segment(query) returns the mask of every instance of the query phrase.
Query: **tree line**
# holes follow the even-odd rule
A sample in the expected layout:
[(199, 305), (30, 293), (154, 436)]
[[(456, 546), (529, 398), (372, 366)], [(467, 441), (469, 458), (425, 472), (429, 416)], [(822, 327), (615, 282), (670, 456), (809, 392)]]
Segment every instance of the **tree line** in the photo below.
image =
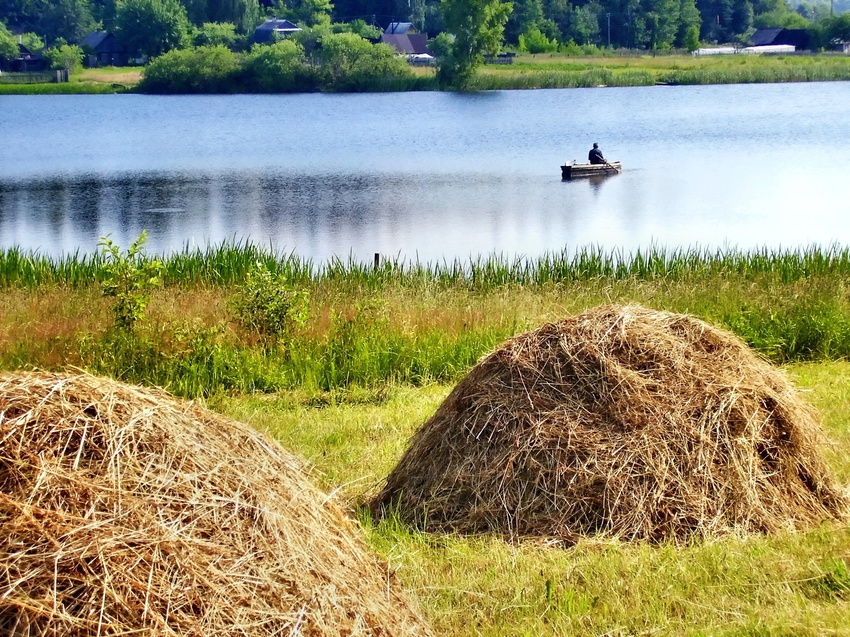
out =
[[(438, 57), (438, 79), (445, 85), (463, 86), (485, 54), (494, 54), (506, 46), (533, 53), (562, 49), (569, 51), (598, 47), (661, 50), (676, 48), (697, 49), (701, 42), (746, 44), (756, 27), (808, 28), (814, 48), (825, 48), (835, 41), (850, 41), (850, 12), (850, 0), (804, 0), (794, 8), (787, 0), (510, 0), (315, 0), (0, 0), (0, 58), (10, 59), (18, 50), (12, 31), (32, 50), (45, 50), (54, 67), (80, 64), (84, 53), (77, 45), (93, 30), (113, 32), (133, 57), (154, 59), (166, 53), (200, 46), (210, 55), (218, 46), (243, 55), (238, 65), (244, 70), (252, 68), (251, 36), (255, 27), (271, 16), (287, 18), (303, 29), (293, 41), (306, 71), (296, 84), (310, 83), (320, 88), (335, 72), (316, 72), (317, 66), (328, 62), (322, 48), (343, 45), (347, 50), (366, 51), (353, 37), (337, 38), (341, 33), (357, 37), (372, 47), (391, 21), (408, 21), (431, 37), (431, 49)], [(375, 60), (387, 54), (381, 50)]]
[(32, 32), (49, 45), (58, 40), (77, 45), (91, 31), (99, 29), (122, 34), (136, 53), (155, 55), (164, 51), (139, 49), (144, 44), (133, 42), (134, 32), (160, 30), (163, 49), (192, 45), (203, 25), (222, 24), (232, 26), (228, 44), (243, 47), (254, 28), (270, 15), (290, 19), (303, 28), (359, 21), (382, 29), (392, 21), (409, 21), (432, 38), (447, 30), (446, 14), (455, 10), (471, 15), (480, 12), (505, 14), (503, 37), (507, 46), (520, 46), (522, 39), (555, 44), (571, 41), (581, 45), (658, 49), (685, 46), (689, 31), (701, 42), (743, 42), (755, 27), (808, 28), (850, 9), (850, 0), (805, 0), (793, 9), (788, 0), (510, 0), (335, 0), (329, 0), (0, 0), (0, 21), (16, 33)]

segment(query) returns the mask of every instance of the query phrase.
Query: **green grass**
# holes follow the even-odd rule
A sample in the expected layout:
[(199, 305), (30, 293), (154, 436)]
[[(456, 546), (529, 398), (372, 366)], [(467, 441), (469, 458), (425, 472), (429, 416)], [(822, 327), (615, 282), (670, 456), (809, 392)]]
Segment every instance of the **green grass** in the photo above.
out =
[[(686, 546), (629, 544), (591, 537), (567, 548), (530, 540), (509, 544), (498, 538), (419, 534), (391, 517), (374, 523), (363, 506), (397, 461), (414, 431), (427, 419), (476, 359), (506, 337), (603, 302), (635, 302), (660, 309), (691, 313), (734, 331), (787, 370), (820, 412), (831, 445), (824, 458), (842, 483), (850, 483), (850, 362), (850, 335), (850, 252), (841, 246), (791, 251), (648, 250), (629, 255), (592, 248), (529, 259), (486, 257), (469, 262), (430, 264), (387, 261), (376, 268), (350, 260), (318, 264), (246, 244), (183, 251), (165, 259), (165, 287), (155, 290), (144, 322), (131, 331), (114, 329), (110, 305), (97, 284), (103, 258), (79, 254), (56, 260), (18, 250), (0, 251), (0, 369), (62, 369), (73, 365), (132, 382), (161, 385), (182, 396), (205, 397), (210, 407), (266, 430), (309, 464), (315, 480), (357, 514), (369, 545), (387, 560), (439, 635), (698, 635), (805, 636), (845, 634), (850, 621), (850, 527), (834, 525), (775, 537), (734, 537)], [(239, 323), (232, 301), (258, 259), (310, 294), (310, 319), (273, 348), (262, 344)]]
[[(537, 259), (511, 259), (495, 256), (464, 262), (429, 264), (385, 261), (377, 268), (351, 260), (317, 265), (291, 254), (278, 255), (249, 244), (189, 250), (164, 258), (164, 288), (154, 291), (146, 318), (130, 332), (114, 328), (109, 301), (101, 294), (102, 256), (77, 254), (57, 260), (13, 249), (0, 252), (0, 368), (59, 368), (70, 364), (128, 381), (160, 385), (180, 395), (194, 397), (229, 392), (271, 392), (298, 387), (321, 393), (352, 387), (380, 388), (388, 384), (420, 385), (454, 381), (500, 341), (543, 323), (605, 303), (637, 303), (657, 309), (692, 314), (738, 334), (755, 349), (776, 363), (850, 358), (850, 296), (847, 289), (850, 255), (845, 247), (811, 248), (800, 252), (763, 250), (751, 252), (654, 249), (627, 255), (593, 249), (545, 255)], [(287, 285), (309, 294), (307, 322), (264, 343), (238, 315), (234, 302), (248, 273), (258, 261), (284, 276)]]
[[(375, 524), (362, 506), (403, 452), (408, 437), (431, 415), (450, 390), (449, 384), (420, 387), (390, 386), (377, 393), (359, 390), (316, 397), (297, 390), (270, 397), (218, 397), (211, 406), (273, 434), (284, 446), (308, 460), (319, 483), (356, 510), (369, 544), (388, 561), (440, 635), (603, 635), (841, 635), (850, 623), (850, 527), (829, 525), (806, 532), (769, 537), (735, 537), (687, 546), (631, 544), (590, 537), (569, 548), (531, 540), (509, 544), (496, 537), (467, 537), (419, 533), (391, 518)], [(788, 369), (811, 402), (822, 412), (824, 428), (835, 447), (826, 460), (845, 485), (850, 475), (850, 419), (845, 408), (850, 391), (850, 363), (795, 364)]]
[[(166, 284), (185, 286), (226, 286), (242, 281), (251, 267), (259, 261), (297, 283), (343, 282), (348, 285), (375, 288), (391, 285), (459, 287), (481, 291), (510, 285), (533, 286), (605, 279), (620, 281), (636, 279), (677, 281), (723, 277), (752, 278), (765, 275), (776, 276), (783, 285), (816, 276), (841, 277), (850, 274), (850, 248), (837, 245), (778, 250), (766, 248), (744, 251), (736, 249), (665, 248), (657, 247), (631, 252), (604, 249), (593, 246), (544, 254), (536, 258), (489, 255), (468, 261), (430, 262), (384, 259), (378, 268), (352, 258), (346, 260), (335, 258), (323, 264), (316, 264), (293, 253), (278, 253), (257, 245), (246, 242), (221, 244), (205, 248), (189, 248), (160, 258), (165, 268), (163, 275)], [(102, 255), (77, 252), (57, 259), (13, 247), (0, 251), (0, 288), (30, 288), (48, 285), (89, 286), (103, 266)]]

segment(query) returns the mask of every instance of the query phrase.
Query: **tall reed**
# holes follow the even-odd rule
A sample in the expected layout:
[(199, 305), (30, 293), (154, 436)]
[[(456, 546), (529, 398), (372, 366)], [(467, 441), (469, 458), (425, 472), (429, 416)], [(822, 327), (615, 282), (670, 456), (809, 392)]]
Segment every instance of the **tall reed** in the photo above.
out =
[[(378, 267), (350, 255), (346, 258), (335, 257), (319, 265), (292, 252), (282, 253), (247, 242), (225, 243), (202, 248), (185, 246), (181, 251), (157, 257), (164, 263), (163, 279), (166, 285), (189, 286), (228, 286), (244, 280), (248, 271), (259, 262), (299, 284), (335, 282), (364, 287), (435, 285), (485, 290), (507, 285), (546, 285), (607, 278), (613, 280), (675, 280), (722, 276), (751, 277), (770, 274), (785, 284), (813, 276), (845, 276), (850, 274), (850, 248), (834, 244), (827, 246), (812, 245), (798, 249), (677, 248), (653, 247), (631, 251), (590, 246), (545, 253), (538, 257), (511, 257), (495, 254), (460, 260), (424, 262), (399, 258), (381, 258)], [(95, 281), (103, 263), (101, 255), (78, 252), (60, 257), (51, 257), (14, 247), (0, 250), (0, 289), (17, 287), (30, 288), (46, 285), (87, 286)]]

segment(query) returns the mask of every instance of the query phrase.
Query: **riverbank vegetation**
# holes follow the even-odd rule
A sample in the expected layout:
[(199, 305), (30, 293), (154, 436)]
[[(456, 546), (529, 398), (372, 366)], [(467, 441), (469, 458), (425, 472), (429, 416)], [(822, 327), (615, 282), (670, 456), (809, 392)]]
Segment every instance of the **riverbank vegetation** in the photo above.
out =
[(654, 308), (691, 313), (739, 334), (764, 356), (785, 366), (820, 412), (833, 447), (824, 456), (841, 483), (850, 481), (850, 424), (845, 407), (850, 388), (850, 316), (850, 250), (842, 247), (813, 247), (804, 251), (650, 250), (630, 254), (592, 249), (546, 255), (538, 259), (488, 257), (462, 262), (423, 264), (381, 259), (377, 266), (344, 259), (321, 264), (247, 245), (226, 245), (156, 257), (145, 254), (143, 240), (127, 251), (104, 240), (98, 254), (50, 258), (13, 249), (0, 251), (0, 369), (78, 367), (132, 382), (161, 385), (180, 395), (202, 398), (215, 409), (269, 431), (289, 449), (315, 465), (314, 477), (356, 511), (371, 547), (382, 554), (440, 635), (620, 634), (805, 635), (841, 634), (850, 621), (850, 533), (846, 526), (826, 525), (804, 533), (738, 537), (684, 546), (633, 544), (590, 537), (573, 546), (418, 533), (391, 517), (376, 523), (360, 505), (399, 459), (408, 438), (480, 356), (511, 335), (603, 302), (638, 302)]
[(277, 255), (250, 245), (221, 246), (203, 251), (187, 250), (160, 260), (162, 287), (152, 288), (139, 321), (114, 316), (115, 299), (104, 296), (104, 290), (116, 287), (109, 274), (111, 261), (145, 259), (142, 249), (131, 255), (79, 255), (53, 260), (12, 249), (0, 253), (1, 316), (0, 364), (3, 368), (77, 366), (130, 381), (160, 385), (189, 398), (231, 392), (272, 392), (296, 388), (319, 395), (360, 387), (376, 393), (385, 385), (453, 382), (497, 342), (543, 321), (606, 302), (635, 302), (673, 311), (691, 313), (737, 333), (755, 349), (777, 363), (835, 359), (850, 356), (850, 300), (844, 283), (850, 271), (850, 249), (816, 247), (803, 252), (669, 251), (658, 249), (626, 255), (590, 249), (529, 259), (480, 258), (472, 261), (435, 264), (382, 261), (377, 268), (352, 261), (335, 261), (318, 266), (292, 255)]
[[(384, 8), (386, 15), (355, 0), (335, 4), (338, 21), (331, 21), (329, 2), (263, 3), (267, 13), (295, 20), (300, 28), (288, 33), (284, 42), (257, 43), (254, 28), (265, 19), (257, 0), (244, 0), (224, 6), (176, 0), (126, 0), (111, 7), (75, 1), (59, 19), (52, 11), (38, 11), (39, 2), (25, 3), (0, 13), (0, 64), (31, 66), (30, 54), (48, 59), (51, 65), (74, 67), (87, 55), (93, 60), (96, 53), (82, 36), (98, 27), (116, 36), (111, 59), (150, 59), (139, 89), (146, 92), (201, 93), (455, 89), (472, 90), (551, 87), (617, 86), (839, 80), (850, 78), (847, 61), (818, 56), (806, 60), (786, 55), (781, 63), (744, 61), (739, 55), (733, 61), (688, 63), (686, 55), (672, 56), (669, 69), (659, 69), (646, 60), (627, 70), (612, 62), (624, 51), (635, 57), (673, 52), (689, 53), (703, 46), (722, 44), (737, 48), (751, 44), (758, 28), (788, 29), (798, 51), (829, 52), (850, 39), (850, 14), (845, 3), (803, 2), (795, 6), (784, 0), (662, 0), (626, 7), (619, 0), (557, 3), (540, 0), (434, 0)], [(380, 40), (383, 28), (403, 17), (404, 13), (415, 28), (429, 36), (430, 51), (436, 56), (436, 67), (425, 71), (410, 68)], [(483, 62), (501, 51), (531, 55), (546, 55), (554, 63), (548, 68), (533, 68), (527, 59), (523, 68), (482, 69)], [(110, 89), (81, 81), (73, 87), (2, 87), (3, 93), (102, 92)], [(578, 54), (590, 56), (583, 69), (558, 61)], [(12, 25), (26, 51), (16, 62), (17, 47), (3, 20)], [(111, 90), (122, 90), (126, 83), (115, 82)], [(372, 24), (365, 22), (362, 15), (372, 15)]]

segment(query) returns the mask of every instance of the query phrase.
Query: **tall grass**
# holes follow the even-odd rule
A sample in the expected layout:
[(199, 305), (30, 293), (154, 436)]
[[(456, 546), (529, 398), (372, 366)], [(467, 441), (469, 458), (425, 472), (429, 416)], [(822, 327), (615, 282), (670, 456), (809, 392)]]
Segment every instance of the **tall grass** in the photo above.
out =
[(756, 66), (719, 68), (715, 69), (685, 69), (669, 71), (658, 75), (658, 82), (677, 85), (714, 84), (763, 83), (813, 82), (820, 81), (843, 81), (850, 80), (850, 64), (831, 64), (824, 62), (819, 64), (797, 64), (786, 66), (776, 66), (764, 67)]
[[(388, 383), (418, 384), (455, 381), (498, 342), (541, 323), (603, 303), (639, 303), (658, 309), (690, 313), (738, 334), (755, 349), (778, 363), (850, 357), (850, 298), (845, 289), (850, 271), (850, 250), (839, 245), (791, 250), (646, 249), (627, 252), (590, 247), (529, 258), (490, 255), (463, 261), (425, 263), (385, 258), (376, 266), (351, 257), (315, 264), (298, 256), (246, 243), (188, 249), (162, 257), (165, 288), (153, 293), (148, 319), (129, 331), (112, 326), (108, 300), (101, 296), (102, 256), (77, 253), (56, 259), (14, 248), (0, 251), (0, 368), (80, 366), (130, 381), (161, 385), (188, 397), (228, 392), (276, 391), (296, 387), (325, 392), (357, 386), (378, 388)], [(234, 302), (252, 269), (259, 263), (280, 276), (285, 285), (308, 293), (307, 322), (269, 346), (237, 313)]]
[(657, 81), (651, 72), (644, 70), (633, 70), (613, 71), (606, 68), (592, 68), (577, 70), (560, 70), (552, 69), (537, 71), (499, 72), (490, 73), (486, 72), (478, 72), (468, 85), (467, 90), (492, 90), (552, 88), (586, 88), (604, 86), (633, 87), (654, 85)]
[[(364, 287), (435, 285), (480, 290), (486, 290), (508, 285), (536, 286), (601, 279), (679, 280), (712, 277), (752, 277), (766, 275), (776, 276), (782, 284), (817, 276), (838, 277), (850, 275), (850, 248), (836, 245), (777, 250), (764, 247), (755, 250), (651, 247), (630, 252), (592, 246), (546, 253), (538, 257), (510, 257), (494, 254), (462, 260), (423, 262), (398, 258), (382, 258), (378, 266), (353, 258), (334, 258), (320, 265), (292, 253), (282, 253), (246, 242), (227, 243), (201, 248), (185, 246), (182, 251), (157, 257), (164, 263), (163, 279), (167, 286), (229, 286), (244, 280), (248, 271), (259, 262), (297, 284), (315, 284), (334, 282)], [(0, 289), (17, 287), (30, 288), (47, 285), (86, 286), (94, 282), (104, 263), (101, 255), (77, 252), (56, 258), (13, 247), (0, 251)]]

